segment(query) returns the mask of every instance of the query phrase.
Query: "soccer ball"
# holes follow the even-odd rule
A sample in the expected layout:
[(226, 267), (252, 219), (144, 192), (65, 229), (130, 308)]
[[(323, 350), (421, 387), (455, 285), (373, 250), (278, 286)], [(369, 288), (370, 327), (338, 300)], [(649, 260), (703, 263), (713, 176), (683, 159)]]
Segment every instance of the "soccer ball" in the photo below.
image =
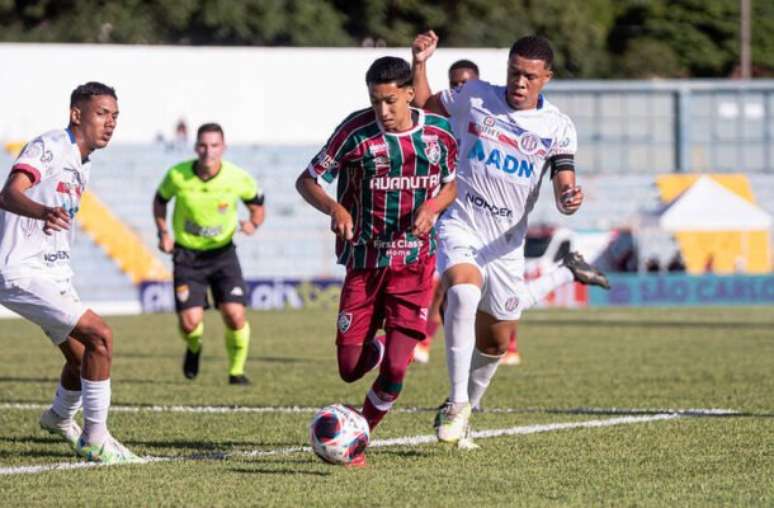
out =
[(332, 464), (345, 465), (350, 463), (364, 452), (369, 442), (369, 427), (367, 422), (361, 414), (352, 408), (341, 404), (334, 404), (321, 408), (314, 416), (310, 425), (310, 443), (314, 453), (324, 461)]

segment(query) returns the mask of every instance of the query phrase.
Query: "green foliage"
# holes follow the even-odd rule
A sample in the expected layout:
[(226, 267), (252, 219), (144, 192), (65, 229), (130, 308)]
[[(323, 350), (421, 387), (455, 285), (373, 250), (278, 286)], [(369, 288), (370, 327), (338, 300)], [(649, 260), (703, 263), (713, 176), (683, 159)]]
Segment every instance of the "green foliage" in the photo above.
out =
[[(739, 0), (363, 0), (357, 3), (345, 0), (129, 0), (0, 0), (0, 41), (147, 44), (335, 46), (370, 45), (408, 46), (417, 32), (432, 28), (439, 34), (443, 47), (508, 47), (520, 36), (536, 32), (549, 38), (556, 48), (556, 76), (568, 78), (646, 77), (724, 77), (733, 72), (739, 61)], [(774, 1), (752, 0), (752, 57), (756, 75), (774, 75)]]

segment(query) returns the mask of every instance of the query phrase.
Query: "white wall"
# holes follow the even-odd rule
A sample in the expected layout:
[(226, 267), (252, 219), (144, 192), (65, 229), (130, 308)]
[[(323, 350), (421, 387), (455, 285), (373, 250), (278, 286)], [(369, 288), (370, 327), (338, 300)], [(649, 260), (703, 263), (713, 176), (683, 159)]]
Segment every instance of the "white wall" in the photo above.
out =
[[(334, 127), (350, 112), (369, 105), (363, 76), (374, 58), (386, 55), (410, 58), (410, 48), (252, 48), (39, 44), (0, 44), (0, 141), (25, 140), (44, 131), (66, 125), (70, 91), (79, 84), (92, 80), (102, 81), (116, 88), (121, 115), (114, 143), (148, 143), (158, 131), (169, 137), (177, 120), (184, 116), (192, 132), (202, 122), (216, 121), (222, 124), (230, 143), (291, 144), (318, 144), (324, 142)], [(430, 82), (435, 91), (445, 86), (448, 66), (457, 59), (468, 58), (479, 64), (483, 78), (496, 82), (504, 81), (507, 55), (507, 49), (439, 49), (430, 63)]]

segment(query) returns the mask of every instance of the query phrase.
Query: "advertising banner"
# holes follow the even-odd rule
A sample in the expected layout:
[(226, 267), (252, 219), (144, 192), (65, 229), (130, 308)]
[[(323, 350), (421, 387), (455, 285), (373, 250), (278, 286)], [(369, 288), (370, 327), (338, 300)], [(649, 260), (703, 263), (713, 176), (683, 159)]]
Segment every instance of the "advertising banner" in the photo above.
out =
[(597, 307), (604, 306), (710, 306), (743, 305), (774, 305), (774, 275), (749, 276), (737, 275), (727, 276), (705, 275), (698, 276), (684, 275), (658, 275), (654, 274), (638, 275), (610, 274), (609, 279), (611, 286), (610, 292), (596, 287), (589, 289), (589, 306)]

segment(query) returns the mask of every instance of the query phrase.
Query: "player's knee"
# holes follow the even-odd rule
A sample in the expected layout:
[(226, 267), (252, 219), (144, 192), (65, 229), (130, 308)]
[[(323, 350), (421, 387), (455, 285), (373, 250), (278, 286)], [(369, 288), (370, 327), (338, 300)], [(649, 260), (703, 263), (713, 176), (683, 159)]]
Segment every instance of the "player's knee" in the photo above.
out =
[(243, 314), (240, 315), (236, 314), (228, 314), (224, 316), (224, 322), (227, 327), (232, 330), (239, 330), (243, 328), (245, 324), (245, 318)]
[(104, 323), (99, 324), (94, 326), (89, 335), (89, 345), (93, 352), (100, 356), (110, 359), (112, 358), (113, 340), (113, 335), (112, 331), (108, 325)]
[(447, 305), (446, 314), (450, 317), (464, 316), (468, 317), (475, 316), (481, 297), (481, 291), (479, 287), (473, 284), (457, 284), (449, 288), (446, 295), (447, 301)]
[(199, 321), (191, 318), (181, 318), (179, 324), (180, 329), (183, 333), (188, 334), (192, 333), (199, 325)]
[(339, 373), (340, 377), (344, 382), (348, 383), (352, 383), (360, 379), (362, 376), (357, 370), (356, 368), (351, 368), (347, 366), (339, 365)]

